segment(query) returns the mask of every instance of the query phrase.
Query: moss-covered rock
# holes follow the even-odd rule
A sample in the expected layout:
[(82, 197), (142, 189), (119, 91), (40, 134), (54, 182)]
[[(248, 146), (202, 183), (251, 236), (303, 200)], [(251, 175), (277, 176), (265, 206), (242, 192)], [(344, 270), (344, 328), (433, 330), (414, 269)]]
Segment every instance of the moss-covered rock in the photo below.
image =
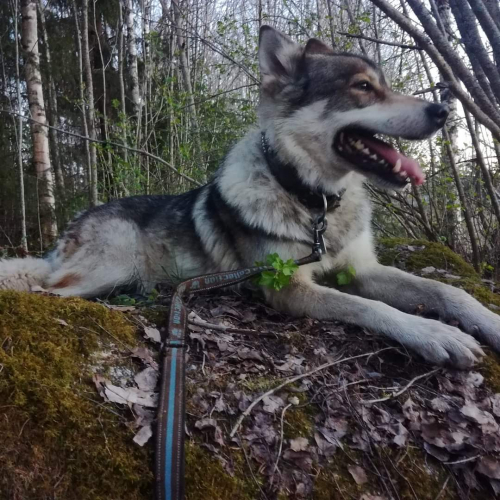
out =
[[(103, 404), (92, 383), (92, 365), (104, 369), (100, 359), (92, 356), (99, 352), (117, 352), (117, 342), (132, 346), (136, 343), (134, 328), (121, 315), (102, 306), (79, 299), (67, 299), (12, 292), (0, 292), (0, 435), (2, 439), (0, 450), (0, 498), (25, 500), (57, 498), (85, 500), (116, 499), (145, 499), (151, 497), (152, 478), (149, 453), (132, 442), (133, 433), (125, 425), (119, 414)], [(115, 366), (121, 363), (115, 359)]]
[[(473, 296), (487, 307), (495, 306), (500, 308), (500, 295), (491, 291), (489, 287), (482, 282), (479, 274), (464, 259), (447, 247), (439, 243), (422, 240), (414, 240), (399, 238), (385, 238), (377, 241), (377, 252), (380, 263), (390, 266), (394, 266), (407, 271), (419, 273), (422, 269), (433, 267), (436, 272), (426, 274), (426, 277), (433, 279), (455, 286), (461, 287)], [(447, 273), (437, 272), (443, 270)], [(450, 273), (453, 277), (449, 277)]]
[(431, 266), (437, 269), (445, 269), (449, 272), (464, 277), (479, 278), (473, 267), (462, 259), (461, 257), (443, 244), (424, 240), (414, 240), (399, 238), (387, 238), (378, 240), (377, 249), (379, 260), (382, 264), (401, 268), (408, 271), (416, 271)]
[[(125, 352), (138, 344), (138, 337), (132, 324), (123, 314), (87, 301), (1, 291), (0, 296), (0, 431), (3, 441), (0, 451), (0, 498), (29, 500), (56, 498), (85, 500), (116, 499), (144, 500), (152, 497), (152, 445), (141, 448), (132, 442), (129, 412), (103, 402), (92, 382), (93, 372), (105, 373), (110, 378), (117, 372), (140, 370)], [(293, 440), (303, 437), (314, 447), (330, 403), (318, 397), (319, 379), (314, 379), (314, 390), (301, 392), (303, 385), (290, 385), (278, 394), (286, 403), (290, 396), (298, 397), (299, 404), (266, 416), (264, 425), (273, 425), (277, 440), (266, 443), (257, 435), (245, 439), (245, 431), (252, 425), (257, 426), (256, 407), (243, 423), (238, 441), (227, 440), (227, 434), (241, 410), (234, 400), (236, 388), (252, 399), (279, 385), (285, 375), (274, 368), (283, 362), (284, 354), (298, 349), (312, 366), (317, 352), (343, 347), (348, 348), (347, 356), (360, 353), (347, 334), (329, 325), (324, 332), (312, 322), (281, 332), (279, 338), (266, 341), (266, 362), (272, 356), (273, 363), (244, 360), (250, 370), (236, 370), (237, 355), (219, 352), (213, 339), (199, 352), (191, 346), (187, 390), (188, 427), (191, 437), (186, 444), (186, 500), (259, 499), (261, 488), (269, 498), (313, 498), (319, 500), (334, 498), (361, 498), (363, 494), (388, 496), (387, 490), (397, 490), (400, 498), (447, 499), (458, 498), (453, 478), (441, 493), (450, 471), (423, 450), (421, 440), (411, 438), (406, 447), (373, 444), (366, 452), (355, 449), (360, 442), (353, 440), (353, 432), (364, 427), (357, 412), (347, 416), (349, 431), (331, 458), (311, 453), (312, 470), (289, 450)], [(437, 243), (397, 239), (381, 241), (378, 245), (380, 261), (418, 274), (424, 266), (447, 270), (427, 276), (464, 288), (485, 304), (500, 304), (500, 297), (488, 288), (474, 269), (447, 248)], [(484, 376), (488, 389), (500, 393), (500, 357), (492, 354), (478, 369)], [(207, 432), (199, 431), (194, 422), (207, 417), (216, 419), (225, 436), (223, 441), (214, 442)], [(363, 377), (361, 367), (343, 367), (347, 380), (354, 380), (345, 403), (347, 409), (360, 397), (355, 391), (361, 388), (351, 376)], [(158, 325), (164, 323), (167, 307), (163, 303), (140, 313)], [(363, 467), (368, 477), (368, 483), (357, 485), (349, 469), (353, 464)], [(388, 373), (377, 385), (390, 387), (397, 365), (387, 357)], [(234, 410), (219, 413), (213, 409), (218, 397)], [(256, 451), (258, 444), (271, 455), (271, 468)], [(259, 351), (262, 339), (246, 338), (245, 343)], [(395, 399), (380, 407), (392, 411), (404, 402)], [(368, 342), (365, 351), (373, 351), (372, 338), (359, 333), (360, 342)], [(310, 481), (307, 496), (299, 496), (298, 485)], [(325, 380), (328, 385), (342, 387), (344, 378)], [(369, 373), (377, 375), (384, 368), (375, 363)], [(396, 375), (404, 381), (414, 375), (409, 373)], [(338, 416), (344, 418), (344, 407), (337, 405)], [(264, 331), (270, 327), (264, 322), (259, 327)], [(429, 370), (423, 364), (414, 370)], [(460, 278), (447, 278), (445, 274), (454, 274)], [(241, 337), (235, 337), (234, 343), (240, 345)]]

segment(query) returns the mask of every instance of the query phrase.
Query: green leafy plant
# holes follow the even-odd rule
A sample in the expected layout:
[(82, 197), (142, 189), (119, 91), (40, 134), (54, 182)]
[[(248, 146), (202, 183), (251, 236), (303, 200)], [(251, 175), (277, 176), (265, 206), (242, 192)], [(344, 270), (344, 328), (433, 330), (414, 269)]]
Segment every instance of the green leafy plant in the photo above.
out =
[[(265, 286), (274, 290), (279, 291), (284, 287), (288, 285), (292, 276), (298, 268), (293, 259), (289, 259), (284, 262), (276, 252), (265, 257), (267, 265), (272, 266), (276, 271), (264, 271), (259, 275), (256, 278), (254, 282), (259, 285)], [(261, 262), (256, 262), (257, 266), (265, 265)]]
[(356, 271), (350, 264), (347, 268), (336, 274), (337, 284), (340, 286), (346, 285), (350, 284), (355, 277), (356, 275)]

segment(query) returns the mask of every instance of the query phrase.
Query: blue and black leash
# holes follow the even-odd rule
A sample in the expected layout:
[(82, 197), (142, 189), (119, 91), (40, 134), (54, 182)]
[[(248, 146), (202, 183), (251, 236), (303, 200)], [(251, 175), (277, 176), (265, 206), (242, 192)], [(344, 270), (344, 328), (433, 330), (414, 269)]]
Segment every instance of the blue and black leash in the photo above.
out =
[[(173, 293), (168, 322), (168, 334), (163, 350), (160, 397), (157, 419), (155, 462), (155, 500), (183, 500), (185, 489), (184, 479), (185, 449), (185, 358), (187, 313), (183, 300), (183, 296), (234, 285), (247, 280), (265, 271), (276, 271), (273, 266), (257, 266), (248, 268), (205, 275), (192, 278), (179, 284)], [(314, 220), (313, 227), (314, 240), (311, 255), (294, 262), (300, 266), (320, 261), (322, 254), (327, 253), (323, 238), (327, 225), (326, 217), (327, 201), (324, 197), (325, 208), (323, 214)]]

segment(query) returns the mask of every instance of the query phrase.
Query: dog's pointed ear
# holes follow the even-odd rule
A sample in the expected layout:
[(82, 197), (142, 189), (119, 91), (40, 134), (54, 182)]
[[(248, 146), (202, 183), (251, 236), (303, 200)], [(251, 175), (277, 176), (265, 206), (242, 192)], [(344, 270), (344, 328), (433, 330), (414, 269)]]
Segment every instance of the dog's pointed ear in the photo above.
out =
[(259, 63), (262, 80), (263, 89), (273, 87), (277, 84), (284, 84), (288, 81), (295, 78), (302, 54), (304, 49), (285, 35), (269, 26), (262, 26), (260, 30), (259, 41)]
[(334, 54), (334, 49), (317, 39), (313, 38), (309, 39), (305, 47), (305, 54), (312, 54), (310, 55), (319, 54)]

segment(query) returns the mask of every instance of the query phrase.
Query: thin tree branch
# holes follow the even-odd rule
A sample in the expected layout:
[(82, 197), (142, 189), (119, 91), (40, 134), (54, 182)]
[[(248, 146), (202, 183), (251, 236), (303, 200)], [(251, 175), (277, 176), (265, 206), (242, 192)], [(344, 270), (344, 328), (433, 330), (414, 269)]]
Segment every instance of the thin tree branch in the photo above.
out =
[(231, 431), (229, 436), (232, 438), (238, 431), (245, 417), (249, 415), (255, 406), (259, 403), (266, 397), (272, 395), (286, 386), (297, 381), (310, 376), (318, 372), (336, 365), (365, 357), (369, 357), (378, 354), (383, 351), (393, 349), (393, 347), (387, 347), (377, 351), (341, 359), (323, 364), (310, 371), (287, 379), (276, 387), (266, 392), (253, 401), (250, 405), (240, 416)]
[(353, 38), (360, 39), (380, 44), (408, 49), (417, 50), (424, 50), (423, 48), (415, 45), (404, 44), (382, 40), (362, 35), (355, 34), (351, 34), (346, 32), (337, 31), (338, 34), (345, 36), (349, 38)]
[(3, 113), (21, 117), (25, 120), (32, 122), (41, 126), (53, 129), (60, 133), (64, 134), (94, 143), (112, 146), (117, 148), (126, 149), (129, 151), (144, 155), (153, 159), (163, 164), (178, 175), (183, 178), (198, 186), (202, 186), (203, 184), (188, 176), (180, 172), (168, 162), (161, 158), (153, 154), (143, 150), (108, 141), (104, 141), (87, 137), (83, 135), (63, 130), (38, 121), (30, 117), (23, 116), (11, 111), (0, 108), (0, 113)]

